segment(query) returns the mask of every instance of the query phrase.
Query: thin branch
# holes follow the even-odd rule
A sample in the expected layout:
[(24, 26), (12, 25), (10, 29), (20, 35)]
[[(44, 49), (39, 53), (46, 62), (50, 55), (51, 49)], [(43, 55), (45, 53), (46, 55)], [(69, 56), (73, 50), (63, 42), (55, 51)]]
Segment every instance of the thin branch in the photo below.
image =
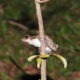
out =
[[(45, 36), (44, 29), (42, 16), (41, 11), (40, 3), (38, 2), (36, 1), (38, 0), (35, 0), (36, 10), (38, 20), (39, 26), (39, 33), (41, 41), (41, 53), (39, 54), (45, 54), (45, 45), (46, 47), (45, 40)], [(43, 60), (41, 66), (41, 80), (46, 80), (46, 60)]]
[(28, 30), (27, 26), (25, 26), (17, 22), (13, 21), (6, 21), (10, 24), (15, 25), (22, 29), (26, 31)]
[(22, 68), (16, 61), (12, 56), (9, 56), (10, 61), (20, 70), (23, 74), (27, 74), (26, 73)]

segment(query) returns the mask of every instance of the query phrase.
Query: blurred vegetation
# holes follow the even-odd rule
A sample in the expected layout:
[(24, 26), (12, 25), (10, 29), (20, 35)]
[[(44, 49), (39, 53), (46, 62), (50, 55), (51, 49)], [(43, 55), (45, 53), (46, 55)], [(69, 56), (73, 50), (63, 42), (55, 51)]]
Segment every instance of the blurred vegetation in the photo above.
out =
[[(58, 52), (66, 58), (68, 62), (68, 67), (65, 71), (63, 68), (62, 64), (56, 59), (51, 57), (48, 61), (47, 64), (47, 68), (50, 76), (54, 78), (60, 78), (61, 76), (70, 77), (70, 76), (73, 72), (80, 71), (80, 0), (50, 0), (48, 3), (44, 4), (42, 4), (42, 10), (46, 34), (50, 35), (54, 40), (55, 42), (59, 44), (59, 50)], [(34, 0), (21, 0), (23, 1), (17, 0), (0, 0), (0, 64), (5, 64), (11, 63), (8, 66), (14, 65), (10, 62), (10, 58), (8, 57), (13, 57), (24, 70), (25, 70), (24, 68), (25, 64), (28, 68), (28, 65), (35, 65), (36, 63), (34, 60), (32, 63), (28, 63), (26, 59), (27, 59), (27, 57), (33, 54), (37, 53), (35, 49), (31, 46), (26, 46), (21, 42), (21, 38), (25, 35), (32, 35), (37, 34), (38, 30), (38, 26), (37, 21), (35, 7)], [(27, 26), (25, 27), (29, 29), (28, 30), (24, 30), (19, 27), (19, 26), (11, 24), (7, 21), (13, 21), (21, 24)], [(3, 68), (3, 74), (0, 70), (0, 75), (4, 76), (3, 77), (4, 79), (2, 80), (9, 80), (8, 77), (4, 77), (11, 74), (7, 73), (6, 72)], [(21, 74), (19, 73), (14, 73), (14, 75), (13, 80)], [(11, 68), (13, 68), (12, 66)], [(10, 70), (9, 72), (11, 72)], [(17, 74), (17, 76), (15, 75)], [(1, 63), (2, 62), (4, 63)]]

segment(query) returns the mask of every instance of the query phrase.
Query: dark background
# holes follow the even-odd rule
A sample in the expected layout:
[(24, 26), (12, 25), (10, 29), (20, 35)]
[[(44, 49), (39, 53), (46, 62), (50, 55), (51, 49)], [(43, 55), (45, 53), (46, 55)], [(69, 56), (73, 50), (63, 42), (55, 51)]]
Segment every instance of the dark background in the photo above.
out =
[[(26, 76), (27, 78), (27, 76), (31, 78), (32, 77), (32, 80), (36, 80), (37, 79), (33, 79), (33, 76), (39, 76), (40, 78), (39, 71), (36, 67), (36, 62), (35, 60), (30, 63), (27, 60), (28, 57), (34, 54), (38, 54), (38, 50), (33, 47), (29, 45), (25, 45), (20, 39), (26, 35), (34, 35), (38, 34), (38, 25), (37, 20), (35, 7), (34, 0), (0, 0), (0, 80), (15, 80), (20, 78), (21, 79), (25, 76), (23, 76), (26, 72)], [(47, 70), (48, 76), (49, 76), (55, 80), (79, 80), (80, 78), (80, 0), (50, 0), (48, 3), (42, 4), (42, 11), (44, 23), (45, 33), (52, 37), (52, 40), (53, 38), (55, 42), (59, 44), (59, 48), (58, 53), (65, 57), (66, 58), (68, 62), (68, 66), (67, 69), (64, 69), (62, 63), (54, 57), (50, 57), (47, 62)], [(26, 79), (24, 80), (31, 80), (26, 78)]]

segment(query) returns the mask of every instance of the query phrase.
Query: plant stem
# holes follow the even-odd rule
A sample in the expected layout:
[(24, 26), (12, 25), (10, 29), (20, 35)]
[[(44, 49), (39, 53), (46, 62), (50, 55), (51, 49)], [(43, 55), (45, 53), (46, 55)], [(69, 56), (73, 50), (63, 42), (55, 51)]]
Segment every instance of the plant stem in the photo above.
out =
[[(41, 11), (40, 3), (37, 2), (37, 0), (35, 0), (36, 10), (38, 20), (39, 28), (39, 33), (41, 41), (41, 50), (40, 54), (45, 54), (45, 46), (46, 46), (45, 42), (45, 38), (44, 29), (42, 16)], [(41, 80), (46, 80), (46, 60), (42, 60), (41, 69)]]

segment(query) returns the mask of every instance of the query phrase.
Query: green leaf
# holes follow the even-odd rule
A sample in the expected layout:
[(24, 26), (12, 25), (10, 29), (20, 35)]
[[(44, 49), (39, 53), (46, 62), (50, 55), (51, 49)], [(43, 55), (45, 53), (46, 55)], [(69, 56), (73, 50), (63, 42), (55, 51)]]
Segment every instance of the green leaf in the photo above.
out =
[(62, 56), (58, 54), (52, 54), (55, 56), (59, 59), (61, 59), (59, 60), (63, 63), (65, 70), (67, 67), (67, 60)]
[(39, 69), (42, 62), (42, 58), (38, 57), (40, 58), (37, 58), (37, 68)]
[(30, 62), (37, 57), (39, 56), (37, 55), (32, 55), (34, 56), (30, 56), (27, 60)]

